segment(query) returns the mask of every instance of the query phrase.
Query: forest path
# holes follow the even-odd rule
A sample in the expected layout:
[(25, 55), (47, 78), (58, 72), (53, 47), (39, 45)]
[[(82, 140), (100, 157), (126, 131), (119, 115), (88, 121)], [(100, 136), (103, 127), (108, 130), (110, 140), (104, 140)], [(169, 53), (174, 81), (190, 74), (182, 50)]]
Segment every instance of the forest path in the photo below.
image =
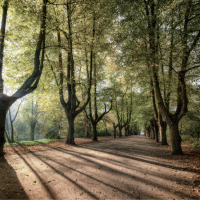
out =
[(113, 140), (83, 144), (79, 146), (66, 146), (44, 151), (38, 151), (21, 154), (18, 153), (4, 156), (7, 162), (4, 167), (0, 161), (0, 199), (21, 199), (25, 198), (34, 199), (182, 199), (196, 199), (200, 197), (198, 187), (200, 187), (200, 180), (199, 171), (195, 171), (189, 168), (186, 162), (179, 156), (174, 156), (170, 155), (169, 147), (164, 147), (152, 140), (143, 136), (129, 136), (122, 139)]

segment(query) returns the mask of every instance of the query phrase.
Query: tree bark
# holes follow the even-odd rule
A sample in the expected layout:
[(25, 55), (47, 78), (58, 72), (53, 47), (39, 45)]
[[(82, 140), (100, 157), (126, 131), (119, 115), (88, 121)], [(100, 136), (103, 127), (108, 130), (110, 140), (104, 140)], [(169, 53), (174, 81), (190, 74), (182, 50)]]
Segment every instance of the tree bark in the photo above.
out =
[(120, 125), (119, 126), (119, 137), (122, 137), (122, 129)]
[(33, 141), (34, 141), (34, 136), (36, 124), (37, 123), (36, 119), (32, 118), (30, 124), (30, 130), (31, 128), (30, 133), (30, 140)]
[(155, 140), (155, 131), (153, 126), (151, 129), (151, 139)]
[(6, 102), (1, 99), (0, 100), (0, 114), (1, 112), (0, 117), (0, 157), (3, 156), (3, 147), (5, 143), (6, 139), (5, 141), (5, 129), (6, 113), (7, 111), (6, 106)]
[(172, 154), (177, 155), (181, 155), (183, 154), (181, 146), (181, 138), (179, 134), (178, 127), (178, 122), (173, 122), (175, 123), (171, 123), (169, 126), (170, 133), (171, 149), (171, 154), (174, 155)]
[(96, 124), (97, 123), (92, 123), (93, 129), (93, 141), (98, 141), (97, 137)]
[(68, 116), (68, 125), (69, 129), (68, 127), (68, 133), (67, 137), (66, 144), (76, 145), (74, 141), (74, 119), (76, 119), (72, 116)]
[(14, 131), (13, 122), (11, 118), (11, 112), (9, 107), (9, 111), (8, 109), (9, 113), (9, 115), (11, 128), (11, 143), (15, 142), (14, 141)]
[(13, 103), (9, 101), (9, 97), (7, 95), (1, 94), (0, 95), (0, 157), (4, 155), (3, 151), (3, 147), (6, 141), (5, 138), (5, 130), (6, 114), (7, 112), (9, 107), (11, 106), (9, 105)]
[(127, 136), (127, 128), (125, 126), (124, 130), (125, 128), (125, 136)]
[(114, 138), (116, 138), (116, 127), (114, 127)]
[(164, 121), (163, 120), (161, 124), (159, 123), (160, 138), (161, 145), (168, 145), (167, 140), (166, 131), (167, 127), (167, 123)]
[(85, 114), (83, 116), (83, 120), (85, 132), (85, 138), (90, 138), (91, 136), (90, 131), (90, 127), (88, 121), (88, 120)]
[(158, 126), (156, 121), (154, 121), (154, 127), (155, 137), (155, 141), (158, 142), (159, 142), (158, 133)]

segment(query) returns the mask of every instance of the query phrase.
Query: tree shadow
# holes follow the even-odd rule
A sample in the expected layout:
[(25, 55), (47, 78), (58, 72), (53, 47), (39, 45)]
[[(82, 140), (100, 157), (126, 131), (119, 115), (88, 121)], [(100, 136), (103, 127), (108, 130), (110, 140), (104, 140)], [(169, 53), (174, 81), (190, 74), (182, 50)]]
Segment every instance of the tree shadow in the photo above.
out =
[[(83, 175), (84, 176), (89, 179), (91, 179), (97, 183), (100, 183), (107, 187), (108, 187), (112, 190), (116, 190), (116, 187), (109, 184), (102, 180), (94, 178), (92, 175), (88, 174), (87, 175), (88, 171), (84, 172), (86, 173), (80, 171), (75, 168), (70, 167), (62, 163), (48, 157), (40, 155), (35, 154), (37, 153), (31, 152), (29, 153), (31, 154), (40, 160), (47, 165), (52, 169), (58, 174), (62, 176), (66, 179), (72, 183), (80, 189), (87, 193), (91, 198), (96, 199), (100, 199), (92, 192), (90, 192), (89, 188), (87, 188), (79, 184), (66, 175), (61, 171), (60, 171), (48, 163), (45, 159), (46, 159), (66, 168), (66, 170), (70, 170), (78, 173)], [(140, 199), (140, 192), (136, 189), (132, 190), (132, 193), (131, 193), (119, 188), (117, 188), (117, 191), (127, 195), (130, 199)], [(146, 193), (145, 198), (149, 199), (153, 199), (154, 197)], [(96, 164), (98, 164), (94, 162), (92, 162), (90, 163)], [(83, 159), (87, 161), (89, 160), (82, 158)], [(80, 158), (79, 156), (76, 157)], [(71, 155), (70, 152), (69, 155)], [(58, 149), (53, 149), (56, 150)]]
[[(122, 157), (126, 158), (143, 162), (151, 164), (169, 168), (178, 170), (191, 172), (199, 174), (200, 172), (200, 170), (183, 167), (178, 167), (167, 164), (157, 162), (149, 160), (144, 159), (144, 158), (142, 160), (142, 157), (146, 157), (163, 158), (169, 160), (173, 160), (177, 161), (177, 157), (181, 155), (163, 155), (161, 154), (163, 150), (162, 150), (159, 152), (153, 152), (145, 150), (139, 149), (135, 147), (130, 148), (131, 150), (130, 155), (132, 156), (127, 155), (127, 151), (124, 155), (123, 148), (117, 147), (119, 148), (112, 148), (111, 145), (107, 145), (105, 150), (104, 148), (104, 150), (97, 148), (94, 147), (94, 148), (90, 145), (92, 147), (88, 147), (85, 145), (81, 145), (83, 146), (78, 146), (79, 148), (83, 148), (98, 152), (104, 153), (108, 154)], [(115, 153), (111, 151), (117, 151), (115, 150), (119, 151), (123, 151), (121, 152)], [(137, 156), (134, 156), (135, 155)]]
[(20, 182), (19, 181), (16, 173), (12, 166), (9, 165), (7, 161), (4, 157), (1, 157), (0, 160), (0, 199), (29, 199)]
[[(135, 182), (146, 184), (146, 185), (156, 187), (163, 190), (168, 192), (171, 193), (171, 189), (167, 187), (166, 187), (160, 183), (155, 181), (146, 179), (147, 178), (140, 177), (136, 175), (134, 176), (130, 176), (130, 174), (119, 170), (117, 170), (111, 167), (109, 167), (101, 163), (102, 169), (104, 171), (108, 174), (112, 174), (116, 176), (116, 174), (120, 176), (122, 179), (122, 177), (126, 178), (128, 176), (133, 178)], [(38, 155), (35, 154), (36, 157), (43, 160), (43, 161), (51, 167), (44, 159), (50, 160), (58, 164), (63, 166), (68, 169), (75, 171), (89, 178), (99, 182), (111, 188), (111, 189), (115, 189), (116, 188), (111, 185), (106, 183), (105, 180), (103, 181), (99, 179), (95, 179), (95, 178), (87, 174), (87, 172), (84, 173), (80, 171), (73, 168), (68, 167), (68, 166), (46, 156)], [(63, 153), (71, 155), (83, 160), (84, 160), (89, 163), (98, 165), (99, 167), (99, 163), (95, 161), (81, 156), (82, 155), (87, 156), (86, 155), (86, 154), (69, 150), (65, 150), (61, 148), (57, 149), (54, 150), (58, 151), (63, 152)], [(133, 194), (130, 193), (118, 188), (119, 191), (123, 193), (132, 198), (138, 198), (138, 191), (140, 190), (135, 190)], [(183, 196), (187, 198), (192, 198), (188, 195), (183, 193), (184, 192), (178, 192), (177, 190), (176, 194)], [(145, 198), (150, 199), (155, 199), (156, 197), (152, 195), (146, 193)], [(165, 177), (164, 179), (174, 182), (172, 179), (172, 177)], [(151, 173), (152, 176), (160, 178), (159, 174), (154, 173), (156, 174), (152, 175)], [(179, 179), (177, 178), (176, 180), (181, 182), (182, 181), (185, 179)], [(143, 172), (135, 168), (134, 170), (139, 172)], [(94, 156), (88, 154), (91, 158), (94, 158)], [(110, 163), (110, 159), (105, 162)], [(99, 158), (100, 161), (102, 161), (102, 158)], [(117, 166), (116, 162), (114, 165)], [(81, 155), (77, 155), (77, 154), (81, 154)], [(87, 166), (89, 166), (88, 163)], [(136, 196), (133, 195), (135, 195), (136, 193)]]

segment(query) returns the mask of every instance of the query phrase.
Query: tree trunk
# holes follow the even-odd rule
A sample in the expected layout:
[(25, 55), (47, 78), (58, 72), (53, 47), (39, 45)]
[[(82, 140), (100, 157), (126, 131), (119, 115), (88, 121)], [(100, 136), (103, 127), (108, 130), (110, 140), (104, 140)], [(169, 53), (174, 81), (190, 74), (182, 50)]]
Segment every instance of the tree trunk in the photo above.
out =
[(105, 135), (106, 137), (107, 135), (107, 128), (106, 126)]
[(150, 128), (148, 131), (148, 137), (150, 138), (151, 137), (150, 134)]
[(7, 129), (5, 127), (5, 133), (8, 143), (12, 143), (11, 142)]
[(129, 131), (129, 135), (132, 135), (132, 127), (130, 127)]
[(119, 137), (122, 137), (122, 130), (120, 124), (119, 127)]
[(11, 117), (11, 112), (9, 107), (9, 111), (8, 109), (9, 112), (9, 115), (11, 128), (11, 143), (14, 143), (14, 132), (13, 123)]
[(14, 143), (14, 132), (13, 123), (11, 121), (11, 143)]
[(36, 120), (34, 119), (32, 119), (30, 125), (31, 132), (30, 133), (30, 140), (33, 141), (34, 141), (34, 135), (36, 124)]
[(155, 131), (155, 141), (158, 142), (159, 142), (158, 133), (158, 126), (155, 120), (154, 133)]
[(125, 128), (125, 136), (127, 136), (127, 128), (125, 126), (124, 130)]
[(86, 115), (83, 115), (83, 120), (85, 132), (85, 138), (90, 138), (91, 137), (90, 132), (90, 126), (87, 119)]
[(181, 146), (181, 138), (179, 134), (178, 127), (178, 122), (174, 122), (176, 123), (171, 123), (169, 126), (170, 133), (171, 149), (171, 154), (174, 155), (172, 154), (177, 155), (181, 155), (183, 154)]
[(163, 120), (161, 124), (159, 124), (160, 138), (161, 145), (168, 145), (167, 140), (166, 133), (167, 125), (168, 124), (164, 121)]
[(114, 125), (114, 138), (116, 138), (116, 127)]
[(97, 137), (96, 124), (97, 123), (94, 123), (92, 124), (93, 128), (93, 141), (98, 141)]
[(76, 119), (72, 116), (68, 116), (68, 124), (69, 128), (68, 129), (68, 133), (67, 137), (66, 144), (75, 145), (76, 145), (74, 141), (74, 119)]
[(0, 98), (0, 156), (1, 158), (4, 154), (3, 151), (3, 147), (6, 141), (5, 138), (5, 126), (6, 116), (7, 108), (7, 104), (6, 100)]
[(153, 126), (151, 129), (151, 139), (155, 140), (155, 131)]

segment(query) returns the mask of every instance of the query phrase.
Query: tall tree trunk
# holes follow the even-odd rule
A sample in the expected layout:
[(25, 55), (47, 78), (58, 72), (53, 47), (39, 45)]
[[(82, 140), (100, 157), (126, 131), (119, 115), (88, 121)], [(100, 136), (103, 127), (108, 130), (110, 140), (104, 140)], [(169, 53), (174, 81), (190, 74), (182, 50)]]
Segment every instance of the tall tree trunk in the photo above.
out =
[(69, 116), (67, 117), (68, 121), (68, 133), (67, 137), (66, 144), (76, 145), (74, 141), (74, 119), (76, 119), (72, 116)]
[(122, 137), (122, 129), (120, 124), (119, 127), (119, 137)]
[(36, 119), (33, 119), (33, 117), (30, 123), (30, 140), (33, 141), (34, 141), (35, 130), (36, 124)]
[(114, 125), (113, 129), (114, 127), (114, 138), (116, 138), (116, 127)]
[(0, 98), (0, 114), (1, 112), (0, 117), (0, 157), (3, 156), (3, 147), (5, 143), (6, 139), (5, 141), (5, 129), (6, 113), (7, 111), (6, 106), (7, 108), (6, 103), (3, 99)]
[(11, 112), (9, 107), (9, 111), (8, 109), (9, 112), (9, 115), (11, 128), (11, 143), (15, 142), (14, 141), (14, 133), (13, 122), (11, 118)]
[(151, 139), (155, 140), (155, 131), (153, 126), (151, 129)]
[(171, 154), (177, 155), (181, 155), (183, 154), (181, 146), (181, 138), (179, 134), (178, 127), (178, 122), (175, 122), (170, 125), (169, 126), (170, 135), (171, 147)]
[(88, 122), (88, 120), (85, 114), (83, 116), (83, 120), (85, 132), (85, 138), (90, 138), (91, 137), (90, 130), (90, 126)]
[(150, 135), (148, 130), (146, 130), (146, 137), (150, 137)]
[(5, 127), (5, 133), (8, 143), (12, 143), (11, 142), (7, 129)]
[(168, 145), (167, 140), (166, 131), (167, 127), (167, 123), (164, 121), (163, 120), (161, 124), (159, 123), (160, 138), (161, 145)]
[(158, 126), (156, 121), (154, 121), (154, 125), (155, 137), (155, 141), (158, 142), (159, 142), (158, 133)]
[(125, 136), (128, 136), (128, 131), (126, 126), (125, 129)]
[(97, 123), (92, 123), (93, 129), (93, 141), (98, 141), (97, 137), (96, 124)]

